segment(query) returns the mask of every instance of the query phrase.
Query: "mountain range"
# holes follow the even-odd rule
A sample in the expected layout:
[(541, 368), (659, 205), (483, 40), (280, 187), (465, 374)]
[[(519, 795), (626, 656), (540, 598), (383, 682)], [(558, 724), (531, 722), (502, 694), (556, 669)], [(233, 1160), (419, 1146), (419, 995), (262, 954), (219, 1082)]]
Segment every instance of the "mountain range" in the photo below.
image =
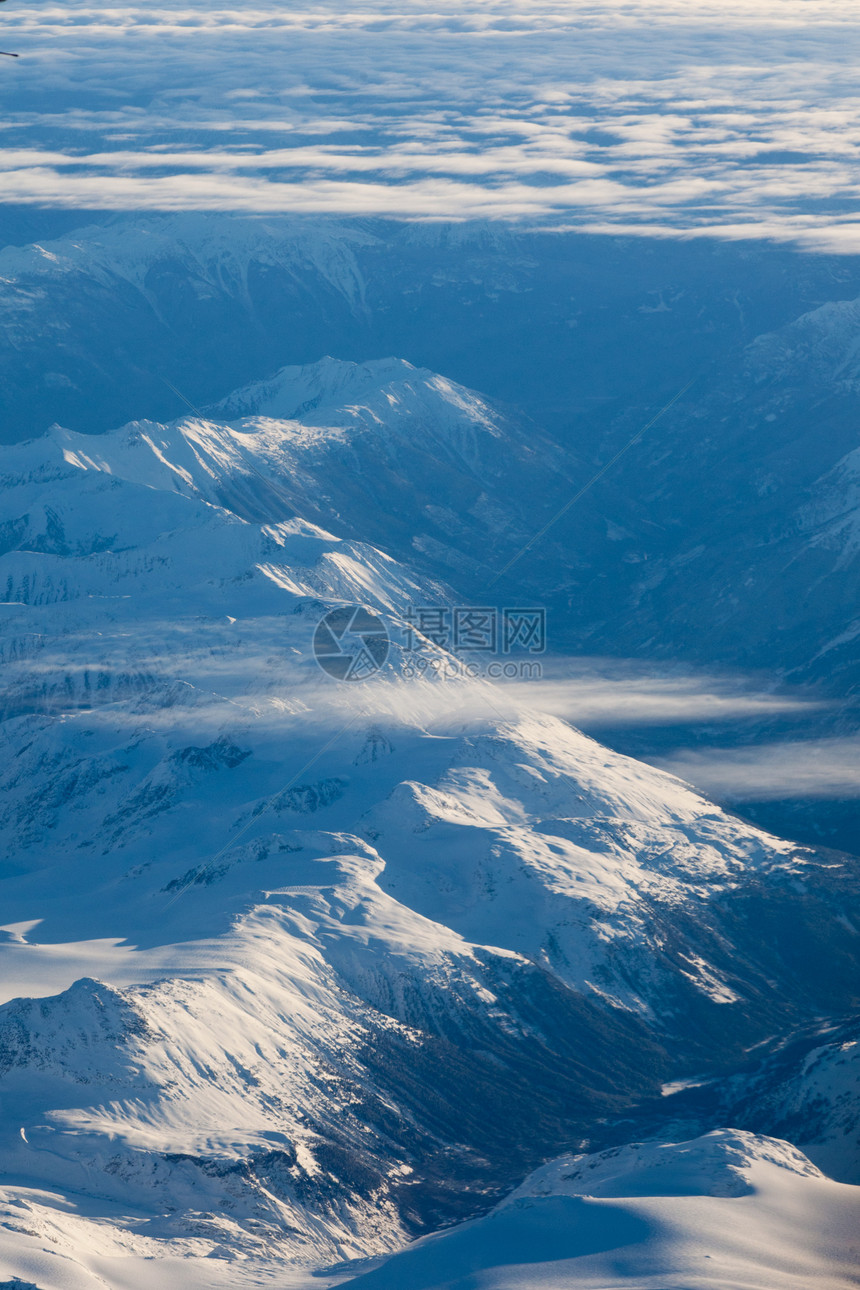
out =
[[(402, 359), (326, 360), (284, 367), (170, 420), (140, 419), (99, 435), (59, 426), (0, 449), (3, 723), (0, 1107), (4, 1149), (0, 1270), (16, 1286), (152, 1285), (153, 1267), (189, 1286), (348, 1283), (372, 1287), (525, 1286), (576, 1276), (570, 1284), (609, 1285), (632, 1257), (643, 1287), (669, 1277), (688, 1285), (855, 1284), (859, 1090), (856, 1076), (860, 883), (854, 856), (780, 839), (725, 811), (676, 777), (606, 747), (542, 707), (540, 681), (508, 691), (467, 666), (466, 656), (414, 628), (414, 609), (473, 605), (592, 469), (551, 431), (506, 405)], [(851, 458), (835, 467), (809, 449), (816, 486), (784, 523), (805, 553), (821, 541), (821, 578), (839, 579), (853, 560)], [(500, 591), (542, 606), (570, 632), (570, 581), (583, 560), (562, 525)], [(318, 646), (321, 622), (387, 641), (365, 683), (334, 679)], [(57, 265), (45, 249), (44, 291), (79, 290), (80, 272), (109, 274), (99, 231)], [(779, 337), (752, 346), (768, 369), (762, 408), (787, 382)], [(334, 292), (351, 282), (335, 242), (324, 260)], [(708, 585), (698, 572), (673, 584), (679, 605)], [(667, 579), (639, 600), (640, 630)], [(131, 275), (135, 244), (112, 248)], [(684, 458), (711, 470), (707, 443)], [(246, 254), (225, 241), (220, 266)], [(38, 249), (16, 253), (31, 276)], [(302, 273), (322, 270), (294, 247)], [(818, 621), (822, 649), (836, 625)]]

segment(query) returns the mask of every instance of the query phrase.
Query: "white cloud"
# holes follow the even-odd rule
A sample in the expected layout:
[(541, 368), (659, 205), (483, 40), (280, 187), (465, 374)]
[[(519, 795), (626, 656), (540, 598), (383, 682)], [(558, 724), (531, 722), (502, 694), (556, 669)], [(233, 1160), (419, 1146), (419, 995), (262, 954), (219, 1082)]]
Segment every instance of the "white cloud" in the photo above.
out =
[(714, 797), (731, 802), (782, 800), (797, 798), (860, 799), (860, 738), (835, 738), (830, 739), (775, 742), (747, 748), (715, 748), (704, 750), (684, 750), (655, 763)]
[(414, 218), (495, 218), (672, 235), (680, 232), (799, 240), (813, 248), (856, 249), (860, 188), (854, 160), (860, 147), (860, 104), (855, 75), (860, 33), (845, 0), (527, 0), (438, 0), (431, 7), (411, 0), (239, 7), (197, 0), (179, 8), (10, 1), (3, 13), (5, 43), (23, 56), (0, 71), (3, 99), (0, 201), (116, 209), (212, 209), (377, 214)]

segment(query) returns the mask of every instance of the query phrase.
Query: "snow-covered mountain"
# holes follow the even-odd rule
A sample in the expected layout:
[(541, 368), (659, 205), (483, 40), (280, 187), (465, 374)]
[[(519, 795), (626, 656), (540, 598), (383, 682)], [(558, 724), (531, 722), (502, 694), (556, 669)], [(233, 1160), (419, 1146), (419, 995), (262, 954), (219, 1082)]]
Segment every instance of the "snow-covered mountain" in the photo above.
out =
[(646, 1143), (595, 1155), (563, 1158), (537, 1171), (490, 1215), (451, 1232), (427, 1239), (349, 1284), (362, 1290), (463, 1290), (477, 1283), (489, 1290), (527, 1290), (536, 1285), (644, 1289), (669, 1285), (701, 1290), (741, 1286), (754, 1290), (771, 1290), (775, 1286), (845, 1290), (857, 1284), (859, 1192), (824, 1178), (801, 1154), (783, 1141), (723, 1130), (689, 1142)]
[[(599, 1127), (679, 1078), (728, 1070), (748, 1047), (823, 1014), (855, 1008), (860, 883), (850, 858), (798, 849), (730, 817), (673, 777), (615, 754), (538, 709), (524, 710), (457, 667), (412, 678), (403, 614), (411, 604), (444, 603), (445, 587), (369, 544), (328, 532), (310, 517), (253, 513), (289, 496), (291, 508), (337, 486), (337, 452), (401, 455), (431, 441), (434, 459), (474, 482), (492, 476), (494, 446), (507, 431), (475, 396), (398, 364), (358, 369), (329, 364), (236, 399), (251, 421), (141, 423), (100, 439), (59, 431), (1, 451), (2, 777), (3, 910), (0, 1102), (7, 1180), (1, 1252), (9, 1272), (44, 1289), (143, 1276), (152, 1257), (206, 1284), (231, 1284), (392, 1250), (409, 1237), (482, 1212), (549, 1157), (587, 1145)], [(382, 617), (391, 644), (385, 664), (365, 686), (332, 680), (312, 656), (317, 624), (334, 606), (362, 605)]]
[(775, 380), (797, 395), (848, 393), (860, 394), (860, 347), (857, 342), (860, 331), (860, 298), (827, 302), (797, 318), (784, 327), (758, 337), (749, 349), (748, 359), (751, 372), (758, 383), (770, 386)]
[[(140, 484), (204, 499), (251, 521), (274, 523), (299, 514), (343, 535), (375, 542), (391, 553), (417, 562), (429, 572), (456, 578), (460, 591), (485, 587), (504, 563), (532, 537), (536, 526), (563, 498), (566, 481), (562, 453), (536, 428), (504, 414), (485, 399), (437, 375), (395, 359), (356, 364), (328, 358), (303, 368), (284, 368), (272, 380), (235, 392), (206, 419), (201, 415), (168, 425), (139, 421), (110, 434), (93, 437), (55, 428), (49, 436), (65, 460)], [(541, 567), (550, 570), (560, 554), (552, 540), (540, 556)]]

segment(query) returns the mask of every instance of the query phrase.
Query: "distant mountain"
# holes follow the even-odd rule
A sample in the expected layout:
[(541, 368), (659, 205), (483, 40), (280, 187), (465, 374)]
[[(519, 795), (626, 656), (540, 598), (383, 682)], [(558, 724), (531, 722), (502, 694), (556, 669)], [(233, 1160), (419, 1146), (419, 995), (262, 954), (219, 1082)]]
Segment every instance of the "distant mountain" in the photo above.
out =
[[(731, 666), (765, 668), (774, 676), (819, 683), (840, 699), (852, 694), (858, 682), (857, 637), (858, 526), (857, 449), (858, 386), (852, 375), (860, 348), (860, 311), (856, 302), (837, 301), (823, 306), (773, 332), (760, 335), (733, 359), (713, 364), (687, 393), (613, 470), (612, 489), (617, 511), (614, 553), (589, 516), (571, 517), (556, 535), (578, 551), (567, 575), (569, 596), (580, 608), (579, 626), (572, 624), (571, 646), (598, 651), (610, 647), (649, 657), (681, 657)], [(642, 406), (617, 419), (604, 450), (607, 455), (645, 422), (647, 410)]]
[(5, 283), (0, 309), (0, 368), (3, 390), (0, 419), (4, 440), (24, 438), (59, 420), (86, 431), (102, 431), (144, 408), (155, 412), (177, 404), (164, 378), (187, 387), (191, 398), (212, 398), (275, 363), (285, 350), (284, 317), (292, 314), (302, 334), (298, 349), (315, 358), (330, 344), (334, 314), (350, 335), (362, 310), (363, 279), (355, 258), (356, 249), (375, 241), (367, 232), (332, 221), (215, 219), (194, 215), (92, 224), (51, 242), (0, 250), (0, 275)]
[(860, 276), (850, 256), (812, 256), (760, 243), (656, 240), (577, 233), (525, 231), (495, 222), (448, 224), (273, 215), (267, 217), (188, 213), (113, 215), (33, 245), (0, 249), (0, 441), (15, 441), (41, 432), (54, 421), (86, 433), (100, 433), (140, 415), (166, 421), (184, 410), (166, 380), (201, 407), (288, 364), (309, 364), (328, 352), (354, 361), (394, 353), (523, 410), (564, 444), (601, 454), (603, 430), (629, 408), (643, 423), (681, 386), (716, 362), (736, 363), (745, 344), (829, 300), (844, 301), (860, 294)]

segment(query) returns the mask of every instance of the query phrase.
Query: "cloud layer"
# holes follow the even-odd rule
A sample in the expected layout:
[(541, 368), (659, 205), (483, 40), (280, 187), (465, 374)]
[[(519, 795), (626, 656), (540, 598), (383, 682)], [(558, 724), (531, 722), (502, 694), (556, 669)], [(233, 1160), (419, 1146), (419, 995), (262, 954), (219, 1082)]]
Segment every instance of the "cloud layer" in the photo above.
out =
[(473, 0), (470, 4), (376, 1), (247, 7), (192, 2), (180, 8), (12, 1), (3, 10), (2, 45), (21, 54), (1, 67), (0, 191), (5, 202), (119, 209), (310, 211), (419, 218), (491, 218), (666, 235), (765, 236), (847, 251), (860, 247), (860, 204), (856, 160), (860, 139), (860, 100), (855, 77), (860, 31), (846, 0), (600, 0)]

